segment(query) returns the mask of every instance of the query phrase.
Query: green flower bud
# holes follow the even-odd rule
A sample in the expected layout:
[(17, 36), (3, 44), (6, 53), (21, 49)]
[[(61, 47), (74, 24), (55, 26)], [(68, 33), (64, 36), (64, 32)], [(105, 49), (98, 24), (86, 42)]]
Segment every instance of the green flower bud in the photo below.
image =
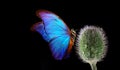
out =
[(80, 58), (85, 62), (90, 64), (92, 68), (92, 70), (97, 70), (96, 64), (99, 60), (100, 62), (105, 55), (106, 53), (107, 44), (106, 46), (107, 43), (107, 41), (105, 35), (105, 34), (102, 28), (97, 27), (93, 26), (86, 26), (82, 29), (81, 30), (78, 36), (77, 41), (77, 52)]

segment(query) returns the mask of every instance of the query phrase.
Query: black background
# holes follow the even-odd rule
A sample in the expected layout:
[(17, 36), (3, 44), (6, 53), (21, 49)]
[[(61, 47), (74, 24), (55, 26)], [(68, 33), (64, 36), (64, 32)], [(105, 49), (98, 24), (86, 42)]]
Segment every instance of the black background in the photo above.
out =
[(16, 6), (13, 13), (14, 13), (16, 17), (14, 19), (16, 22), (16, 28), (19, 30), (15, 32), (19, 33), (18, 34), (18, 36), (16, 36), (17, 39), (15, 47), (15, 53), (14, 51), (15, 56), (14, 61), (15, 59), (15, 66), (11, 66), (17, 70), (20, 69), (43, 70), (63, 70), (67, 69), (74, 70), (80, 69), (78, 70), (90, 70), (90, 68), (89, 64), (83, 63), (76, 55), (74, 48), (73, 47), (72, 52), (70, 58), (60, 61), (54, 60), (54, 59), (51, 55), (51, 53), (48, 47), (48, 43), (44, 41), (44, 39), (36, 32), (34, 32), (30, 31), (30, 27), (35, 23), (39, 21), (40, 21), (40, 19), (36, 17), (36, 16), (35, 12), (40, 9), (43, 9), (48, 10), (53, 12), (62, 18), (66, 23), (70, 29), (73, 28), (77, 31), (77, 35), (79, 31), (79, 30), (86, 25), (93, 25), (98, 26), (103, 28), (106, 33), (106, 35), (108, 38), (108, 52), (106, 56), (103, 61), (97, 63), (98, 70), (117, 70), (117, 64), (114, 62), (117, 62), (118, 56), (116, 55), (118, 51), (117, 51), (118, 46), (115, 44), (119, 41), (116, 42), (117, 37), (117, 32), (116, 32), (118, 25), (118, 23), (113, 23), (113, 17), (115, 12), (112, 12), (114, 7), (113, 6), (112, 1), (111, 3), (107, 2), (95, 2), (97, 3), (92, 2), (88, 2), (70, 1), (65, 1), (67, 2), (60, 0), (62, 1), (47, 1), (36, 0), (32, 1), (17, 1), (14, 6)]

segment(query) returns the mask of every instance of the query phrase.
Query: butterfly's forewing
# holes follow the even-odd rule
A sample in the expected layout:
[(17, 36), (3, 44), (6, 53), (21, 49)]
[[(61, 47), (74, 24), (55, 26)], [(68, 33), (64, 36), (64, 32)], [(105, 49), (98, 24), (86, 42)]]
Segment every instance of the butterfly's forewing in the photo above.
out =
[(70, 31), (69, 29), (63, 21), (56, 15), (48, 11), (39, 11), (38, 13), (37, 11), (37, 16), (42, 19), (42, 23), (36, 24), (35, 24), (34, 28), (37, 32), (41, 34), (44, 39), (48, 42), (53, 56), (55, 57), (53, 58), (60, 60), (64, 58), (66, 52), (69, 45), (70, 39)]
[(66, 35), (64, 34), (70, 35), (70, 30), (69, 29), (66, 25), (58, 16), (51, 12), (47, 11), (39, 11), (37, 15), (38, 15), (39, 18), (41, 18), (44, 24), (46, 32), (50, 38), (54, 38), (62, 35)]

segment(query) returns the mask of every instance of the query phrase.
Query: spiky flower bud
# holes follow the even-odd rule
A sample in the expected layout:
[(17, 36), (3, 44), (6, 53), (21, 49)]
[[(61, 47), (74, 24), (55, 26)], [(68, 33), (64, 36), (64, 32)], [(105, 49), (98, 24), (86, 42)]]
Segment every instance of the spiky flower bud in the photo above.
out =
[(81, 30), (78, 36), (77, 41), (77, 52), (80, 58), (85, 62), (90, 64), (92, 68), (92, 70), (97, 70), (96, 63), (99, 61), (105, 56), (107, 48), (106, 50), (107, 45), (106, 47), (106, 45), (107, 43), (104, 31), (102, 30), (104, 29), (94, 26), (86, 26), (82, 29)]

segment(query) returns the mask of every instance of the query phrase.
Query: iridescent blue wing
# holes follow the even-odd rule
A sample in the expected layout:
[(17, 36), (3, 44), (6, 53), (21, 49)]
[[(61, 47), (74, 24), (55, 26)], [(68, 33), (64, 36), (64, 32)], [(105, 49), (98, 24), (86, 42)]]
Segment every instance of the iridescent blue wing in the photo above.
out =
[(54, 58), (59, 60), (63, 59), (66, 53), (67, 49), (69, 45), (70, 39), (70, 31), (69, 29), (63, 21), (56, 15), (48, 11), (39, 11), (37, 14), (38, 17), (42, 19), (42, 22), (34, 25), (34, 29), (39, 33), (41, 34), (44, 39), (48, 42), (53, 56), (54, 56)]

